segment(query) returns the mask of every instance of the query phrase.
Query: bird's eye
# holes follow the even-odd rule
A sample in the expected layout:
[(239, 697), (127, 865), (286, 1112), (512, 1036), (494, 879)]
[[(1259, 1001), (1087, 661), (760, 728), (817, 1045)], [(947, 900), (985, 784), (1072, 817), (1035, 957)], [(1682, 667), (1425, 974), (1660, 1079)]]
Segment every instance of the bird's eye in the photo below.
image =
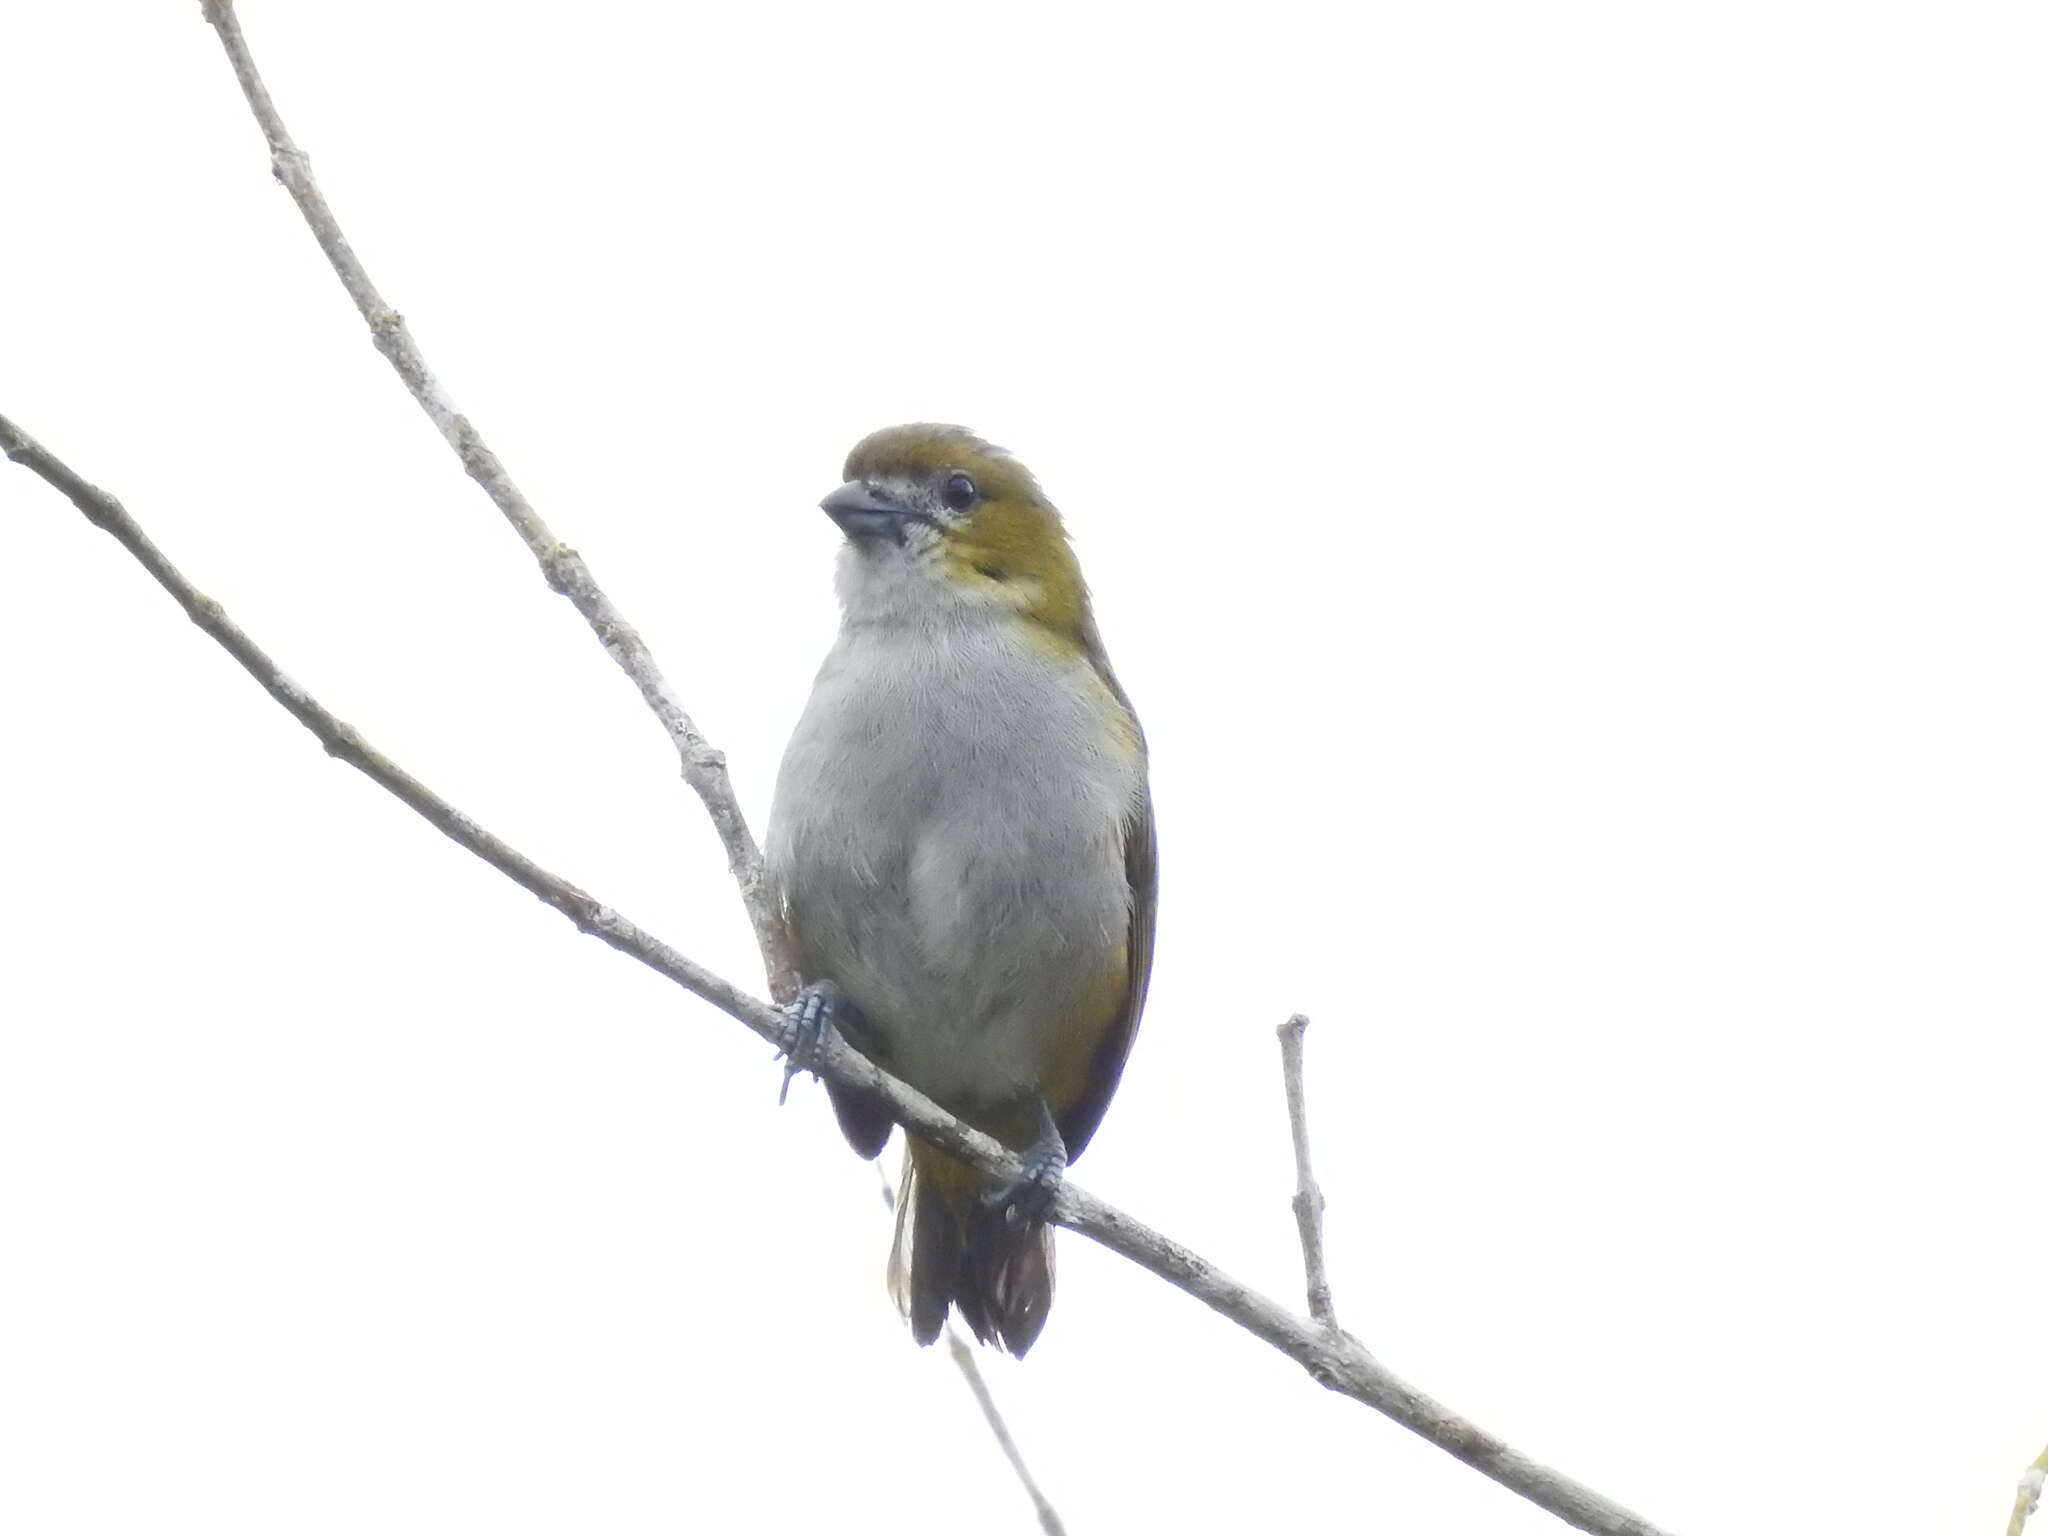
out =
[(957, 472), (950, 475), (943, 486), (942, 498), (948, 508), (957, 511), (963, 511), (972, 506), (978, 498), (979, 493), (974, 481), (966, 474)]

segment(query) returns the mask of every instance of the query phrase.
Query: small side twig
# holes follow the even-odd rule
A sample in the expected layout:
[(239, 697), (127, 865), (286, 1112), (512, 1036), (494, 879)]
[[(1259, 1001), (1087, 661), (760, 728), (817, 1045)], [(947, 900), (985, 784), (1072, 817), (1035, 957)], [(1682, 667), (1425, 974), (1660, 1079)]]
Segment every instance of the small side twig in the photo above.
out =
[[(950, 1319), (945, 1329), (948, 1352), (980, 1408), (990, 1430), (1033, 1505), (1045, 1536), (1065, 1536), (1065, 1527), (1056, 1510), (1030, 1472), (973, 1354), (973, 1349)], [(897, 1193), (888, 1176), (878, 1163), (876, 1168), (885, 1207), (893, 1213)]]
[(1303, 1040), (1309, 1020), (1298, 1013), (1277, 1028), (1282, 1058), (1283, 1078), (1297, 1177), (1297, 1188), (1292, 1201), (1303, 1252), (1308, 1308), (1312, 1318), (1333, 1331), (1338, 1327), (1327, 1272), (1323, 1228), (1324, 1198), (1313, 1176), (1306, 1119), (1303, 1056)]
[(2044, 1490), (2044, 1484), (2048, 1484), (2048, 1449), (2044, 1449), (2040, 1456), (2029, 1466), (2020, 1479), (2006, 1536), (2022, 1536), (2029, 1518), (2038, 1510)]
[(706, 740), (664, 677), (638, 632), (613, 605), (577, 551), (559, 540), (510, 477), (509, 472), (429, 369), (401, 314), (386, 302), (360, 261), (310, 172), (310, 160), (292, 139), (253, 59), (231, 0), (201, 0), (205, 19), (214, 27), (270, 151), (273, 174), (293, 198), (313, 236), (371, 331), (373, 342), (476, 481), (529, 548), (549, 586), (571, 602), (662, 724), (677, 751), (683, 778), (703, 802), (719, 836), (761, 949), (771, 997), (782, 1002), (793, 997), (799, 984), (780, 901), (733, 791), (724, 756)]

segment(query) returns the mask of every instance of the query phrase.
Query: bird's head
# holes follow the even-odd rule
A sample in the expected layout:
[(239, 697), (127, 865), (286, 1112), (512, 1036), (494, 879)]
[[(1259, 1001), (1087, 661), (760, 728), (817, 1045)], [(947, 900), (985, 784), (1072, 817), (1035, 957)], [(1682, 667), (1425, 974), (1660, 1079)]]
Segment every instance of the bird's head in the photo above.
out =
[(844, 466), (845, 482), (820, 504), (847, 536), (841, 569), (841, 593), (851, 617), (973, 612), (1020, 617), (1057, 635), (1080, 636), (1088, 621), (1088, 596), (1059, 515), (1022, 463), (961, 427), (923, 423), (880, 429), (855, 445)]

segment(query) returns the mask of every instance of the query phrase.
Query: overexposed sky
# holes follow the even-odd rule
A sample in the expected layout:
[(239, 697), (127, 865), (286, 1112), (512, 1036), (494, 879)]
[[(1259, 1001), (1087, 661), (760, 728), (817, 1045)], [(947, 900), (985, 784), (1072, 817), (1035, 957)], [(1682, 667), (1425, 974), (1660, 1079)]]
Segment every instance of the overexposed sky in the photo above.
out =
[[(1291, 1305), (1301, 1292), (1273, 1025), (1302, 1009), (1339, 1316), (1388, 1364), (1526, 1450), (1686, 1534), (1995, 1532), (2048, 1429), (2043, 1083), (2048, 1081), (2048, 548), (2041, 427), (2048, 402), (2047, 20), (2016, 5), (744, 6), (245, 0), (250, 43), (347, 231), (456, 399), (650, 642), (762, 822), (777, 758), (833, 630), (831, 525), (814, 509), (855, 438), (895, 420), (960, 420), (1018, 452), (1065, 510), (1154, 755), (1164, 891), (1152, 1003), (1119, 1099), (1075, 1177)], [(719, 1014), (600, 948), (322, 753), (106, 539), (27, 473), (0, 465), (10, 577), (0, 609), (0, 1529), (33, 1534), (1035, 1530), (944, 1352), (916, 1350), (881, 1292), (888, 1219), (812, 1083), (778, 1113), (769, 1051)], [(197, 0), (13, 5), (0, 40), (0, 409), (123, 500), (176, 561), (339, 715), (501, 834), (727, 976), (760, 977), (717, 847), (656, 725), (398, 386), (280, 190)], [(985, 1361), (1019, 1438), (1074, 1534), (1153, 1529), (1543, 1533), (1558, 1525), (1120, 1261), (1067, 1234), (1053, 1319), (1029, 1362)]]

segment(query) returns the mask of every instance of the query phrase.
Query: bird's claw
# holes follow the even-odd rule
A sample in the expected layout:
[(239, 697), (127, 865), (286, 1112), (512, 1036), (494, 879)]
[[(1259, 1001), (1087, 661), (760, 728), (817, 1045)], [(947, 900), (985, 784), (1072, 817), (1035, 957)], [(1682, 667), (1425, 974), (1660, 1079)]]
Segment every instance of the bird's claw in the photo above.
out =
[(1038, 1106), (1040, 1125), (1036, 1138), (1021, 1154), (1022, 1167), (1016, 1176), (983, 1197), (986, 1208), (1001, 1215), (1005, 1225), (1014, 1228), (1048, 1219), (1065, 1176), (1068, 1158), (1065, 1143), (1050, 1112), (1041, 1099)]
[(1018, 1176), (985, 1197), (989, 1205), (1000, 1212), (1006, 1225), (1013, 1228), (1046, 1220), (1050, 1215), (1065, 1174), (1065, 1160), (1063, 1156), (1055, 1160), (1028, 1159)]
[(785, 1025), (777, 1054), (785, 1063), (778, 1104), (785, 1103), (791, 1079), (803, 1071), (815, 1071), (825, 1036), (834, 1028), (835, 1016), (844, 1006), (842, 994), (831, 980), (820, 980), (805, 987), (797, 998), (783, 1008)]

